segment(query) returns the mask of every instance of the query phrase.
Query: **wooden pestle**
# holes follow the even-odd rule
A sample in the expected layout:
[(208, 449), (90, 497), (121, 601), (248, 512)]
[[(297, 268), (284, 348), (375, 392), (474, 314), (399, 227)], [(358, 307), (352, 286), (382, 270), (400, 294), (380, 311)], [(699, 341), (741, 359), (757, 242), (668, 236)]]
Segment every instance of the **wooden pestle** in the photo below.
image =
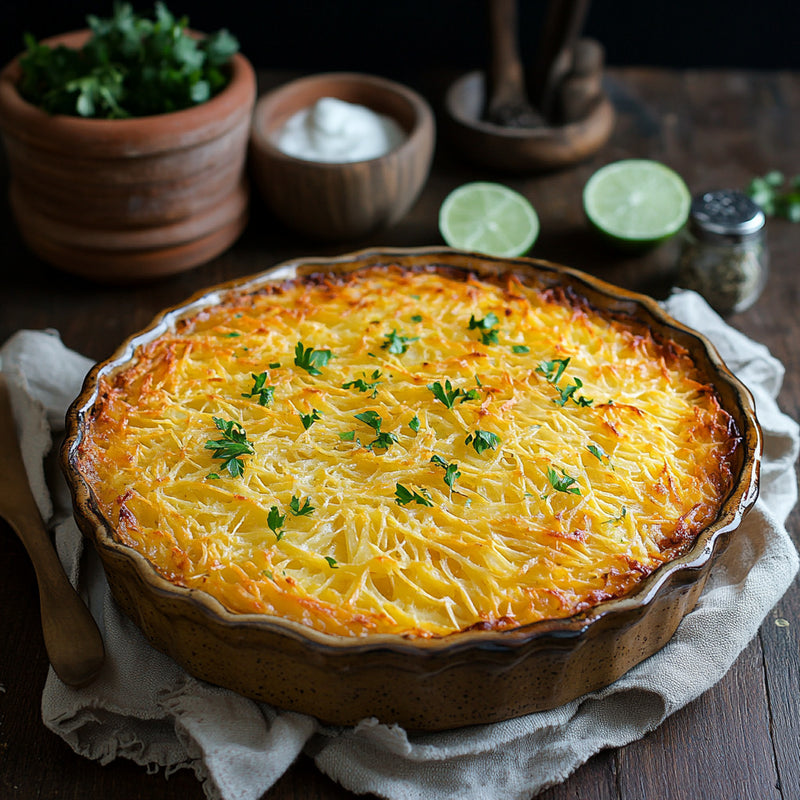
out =
[(535, 127), (542, 124), (542, 119), (529, 102), (525, 86), (524, 73), (520, 59), (518, 43), (517, 0), (488, 0), (490, 36), (490, 59), (488, 73), (488, 99), (485, 117), (488, 121), (501, 126), (514, 127)]
[(556, 100), (557, 115), (560, 122), (565, 124), (585, 119), (600, 99), (602, 94), (602, 77), (605, 55), (603, 46), (594, 39), (584, 38), (577, 41), (573, 49), (573, 61), (572, 68), (562, 82)]

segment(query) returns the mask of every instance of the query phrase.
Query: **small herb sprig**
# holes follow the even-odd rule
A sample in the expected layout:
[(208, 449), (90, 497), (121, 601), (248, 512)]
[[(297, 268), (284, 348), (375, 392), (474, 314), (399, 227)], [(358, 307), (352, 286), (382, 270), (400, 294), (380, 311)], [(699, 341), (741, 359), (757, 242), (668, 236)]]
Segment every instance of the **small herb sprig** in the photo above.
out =
[[(281, 514), (277, 505), (272, 505), (268, 513), (267, 522), (268, 526), (274, 533), (278, 542), (285, 536), (285, 524), (287, 513)], [(301, 504), (300, 498), (293, 494), (289, 505), (289, 509), (293, 516), (305, 516), (311, 514), (316, 509), (311, 505), (309, 497)]]
[(561, 475), (551, 466), (549, 466), (547, 472), (548, 481), (556, 491), (571, 494), (580, 495), (581, 492), (576, 479), (570, 476), (561, 468)]
[(384, 341), (380, 347), (392, 354), (404, 354), (409, 348), (410, 344), (419, 339), (419, 337), (409, 337), (398, 334), (396, 329), (393, 329), (391, 333), (384, 335)]
[(263, 372), (259, 374), (252, 373), (253, 385), (249, 392), (241, 394), (243, 398), (256, 398), (259, 405), (264, 406), (268, 406), (273, 402), (275, 389), (275, 385), (266, 385), (267, 372)]
[[(216, 417), (212, 417), (214, 424), (222, 434), (222, 438), (215, 440), (208, 440), (205, 445), (205, 449), (213, 450), (212, 458), (222, 459), (221, 470), (227, 470), (231, 477), (237, 478), (244, 473), (244, 463), (240, 457), (247, 455), (252, 455), (254, 451), (253, 444), (247, 439), (246, 432), (240, 424), (233, 420), (226, 420)], [(219, 478), (218, 473), (211, 473), (208, 477)]]
[(476, 429), (473, 433), (469, 433), (465, 439), (465, 444), (472, 444), (476, 452), (479, 456), (488, 449), (496, 449), (500, 442), (499, 437), (494, 433), (478, 429)]
[(376, 438), (371, 442), (365, 446), (367, 450), (372, 451), (376, 448), (381, 449), (388, 449), (392, 444), (397, 443), (398, 439), (397, 435), (390, 432), (381, 431), (383, 421), (381, 416), (375, 411), (370, 410), (354, 415), (355, 418), (363, 422), (374, 430), (376, 434)]
[(458, 464), (454, 462), (448, 463), (445, 459), (435, 454), (430, 460), (433, 463), (445, 469), (444, 480), (445, 484), (452, 490), (457, 479), (461, 477), (461, 473), (458, 469)]
[(327, 365), (332, 355), (330, 349), (315, 349), (311, 347), (306, 348), (303, 343), (298, 341), (295, 347), (295, 355), (294, 364), (299, 367), (307, 371), (310, 375), (315, 376), (322, 374), (319, 368)]
[(428, 495), (426, 490), (422, 488), (422, 493), (410, 489), (397, 482), (395, 493), (395, 502), (399, 505), (406, 505), (412, 502), (423, 506), (432, 507), (434, 504)]
[(762, 176), (754, 178), (747, 187), (746, 192), (763, 210), (766, 215), (786, 218), (792, 222), (800, 222), (800, 174), (794, 176), (788, 183), (788, 188), (783, 173), (777, 170), (773, 170)]
[(572, 383), (562, 388), (558, 387), (559, 382), (570, 362), (570, 357), (563, 359), (555, 359), (541, 362), (535, 369), (536, 373), (543, 375), (546, 381), (552, 385), (560, 396), (552, 401), (562, 407), (571, 399), (579, 406), (586, 407), (593, 405), (593, 400), (582, 395), (578, 396), (576, 392), (584, 386), (580, 378), (575, 377)]
[(361, 392), (371, 392), (371, 398), (375, 398), (379, 392), (377, 388), (380, 383), (381, 369), (375, 369), (370, 376), (369, 382), (363, 378), (359, 378), (342, 384), (342, 389), (347, 389), (354, 388)]
[(461, 403), (479, 398), (479, 393), (477, 389), (464, 390), (460, 388), (453, 389), (450, 379), (446, 379), (443, 385), (438, 381), (427, 385), (428, 390), (441, 402), (450, 410), (454, 407), (456, 400), (460, 400)]
[(498, 344), (498, 332), (495, 328), (499, 322), (497, 315), (490, 311), (483, 319), (477, 319), (473, 314), (470, 318), (469, 325), (469, 330), (479, 330), (481, 337), (482, 344)]

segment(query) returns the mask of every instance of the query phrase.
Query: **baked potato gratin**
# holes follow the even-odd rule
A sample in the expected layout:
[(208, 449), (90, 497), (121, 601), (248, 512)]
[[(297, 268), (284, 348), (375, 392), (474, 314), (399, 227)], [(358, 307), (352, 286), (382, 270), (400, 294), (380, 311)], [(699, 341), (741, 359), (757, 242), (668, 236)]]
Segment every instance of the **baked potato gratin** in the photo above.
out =
[(716, 394), (681, 345), (661, 340), (631, 318), (600, 312), (569, 289), (528, 287), (513, 276), (484, 278), (443, 270), (404, 270), (392, 267), (299, 278), (252, 291), (231, 291), (217, 304), (193, 313), (138, 349), (128, 365), (103, 377), (75, 462), (89, 485), (98, 509), (119, 541), (138, 551), (171, 583), (207, 592), (233, 613), (276, 615), (327, 633), (348, 636), (384, 633), (435, 638), (471, 628), (509, 629), (540, 620), (567, 617), (628, 593), (657, 567), (687, 551), (699, 531), (713, 521), (731, 486), (733, 460), (740, 436)]

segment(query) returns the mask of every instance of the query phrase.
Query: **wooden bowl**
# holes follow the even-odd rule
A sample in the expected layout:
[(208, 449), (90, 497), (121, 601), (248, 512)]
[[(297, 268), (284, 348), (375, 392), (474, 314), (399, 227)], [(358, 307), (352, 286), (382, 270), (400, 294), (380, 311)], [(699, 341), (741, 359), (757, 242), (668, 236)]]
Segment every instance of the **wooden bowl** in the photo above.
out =
[(601, 96), (583, 119), (560, 126), (545, 126), (533, 128), (505, 127), (485, 121), (482, 117), (486, 100), (485, 74), (476, 70), (462, 76), (449, 87), (444, 100), (448, 138), (466, 159), (491, 168), (511, 172), (536, 172), (554, 170), (580, 162), (598, 151), (607, 141), (613, 129), (615, 115), (612, 105), (605, 94)]
[[(115, 599), (153, 644), (196, 676), (282, 708), (308, 713), (333, 724), (353, 724), (367, 716), (410, 728), (432, 730), (492, 722), (555, 707), (608, 684), (666, 644), (682, 619), (694, 606), (713, 567), (757, 497), (762, 438), (749, 392), (729, 371), (707, 339), (666, 315), (654, 300), (620, 289), (575, 270), (532, 259), (500, 259), (441, 248), (371, 250), (333, 258), (293, 260), (265, 273), (210, 289), (159, 315), (151, 325), (122, 344), (113, 356), (91, 369), (80, 395), (68, 410), (62, 460), (75, 505), (76, 521), (100, 554)], [(79, 464), (78, 452), (100, 391), (100, 378), (135, 361), (137, 350), (189, 316), (220, 303), (228, 292), (255, 293), (298, 275), (349, 271), (383, 265), (414, 269), (431, 265), (470, 274), (502, 276), (510, 272), (532, 285), (579, 293), (595, 306), (615, 314), (626, 315), (688, 349), (704, 375), (709, 377), (742, 436), (733, 484), (714, 521), (701, 531), (688, 552), (653, 571), (632, 594), (602, 603), (569, 618), (544, 620), (508, 630), (470, 630), (439, 638), (409, 638), (382, 633), (358, 637), (329, 635), (288, 619), (267, 615), (231, 613), (208, 593), (168, 582), (141, 553), (119, 541), (114, 522), (103, 516)]]
[[(256, 185), (273, 213), (288, 226), (312, 238), (331, 240), (355, 239), (392, 225), (404, 216), (417, 198), (427, 179), (434, 149), (435, 127), (433, 114), (428, 104), (419, 94), (400, 84), (375, 76), (350, 73), (328, 73), (301, 78), (275, 89), (258, 100), (254, 111), (250, 141), (251, 171)], [(274, 144), (274, 138), (290, 116), (325, 96), (365, 106), (398, 122), (407, 136), (404, 142), (384, 156), (368, 160), (346, 163), (324, 163), (297, 158), (284, 153)]]

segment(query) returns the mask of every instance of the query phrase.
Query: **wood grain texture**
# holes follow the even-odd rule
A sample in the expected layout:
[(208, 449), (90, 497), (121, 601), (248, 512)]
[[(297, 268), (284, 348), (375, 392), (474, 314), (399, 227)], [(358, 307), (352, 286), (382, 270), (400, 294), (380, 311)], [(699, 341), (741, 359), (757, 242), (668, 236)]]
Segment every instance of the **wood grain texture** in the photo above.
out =
[[(593, 171), (606, 162), (623, 157), (653, 157), (664, 161), (682, 173), (693, 192), (723, 186), (743, 187), (752, 176), (777, 168), (794, 175), (800, 166), (800, 74), (767, 72), (687, 72), (634, 68), (610, 70), (605, 84), (617, 111), (617, 128), (605, 148), (589, 161), (566, 171), (530, 178), (503, 177), (461, 161), (441, 138), (426, 189), (408, 215), (393, 229), (353, 245), (417, 246), (441, 243), (435, 224), (439, 205), (453, 187), (468, 180), (501, 179), (530, 198), (540, 215), (543, 230), (533, 255), (579, 267), (609, 281), (662, 298), (669, 293), (674, 277), (674, 243), (638, 257), (622, 257), (598, 244), (585, 225), (580, 204), (580, 190)], [(797, 581), (765, 621), (759, 633), (720, 682), (641, 741), (594, 756), (563, 783), (541, 793), (538, 800), (728, 800), (742, 798), (797, 800), (800, 796), (800, 588)], [(21, 545), (6, 524), (0, 523), (0, 776), (0, 798), (12, 800), (105, 800), (111, 796), (135, 800), (202, 800), (204, 793), (191, 773), (185, 770), (167, 779), (121, 760), (102, 766), (79, 757), (40, 723), (40, 703), (46, 668), (34, 575)], [(206, 266), (146, 287), (103, 288), (54, 271), (26, 251), (11, 221), (5, 193), (0, 198), (0, 233), (6, 277), (0, 299), (0, 342), (22, 327), (58, 329), (67, 345), (97, 359), (107, 356), (123, 338), (146, 324), (162, 308), (182, 301), (197, 288), (267, 268), (283, 259), (303, 255), (335, 255), (344, 249), (299, 239), (274, 220), (256, 198), (247, 230), (233, 249)], [(732, 325), (769, 347), (787, 368), (779, 403), (788, 414), (800, 419), (800, 262), (800, 226), (772, 219), (767, 226), (772, 259), (771, 276), (761, 299), (750, 309), (729, 319)], [(305, 755), (267, 793), (266, 800), (342, 800), (353, 796), (324, 776)], [(435, 103), (453, 76), (435, 76), (420, 89)], [(800, 536), (800, 512), (793, 510), (788, 527), (796, 542)], [(262, 74), (262, 87), (276, 82), (276, 75)]]

